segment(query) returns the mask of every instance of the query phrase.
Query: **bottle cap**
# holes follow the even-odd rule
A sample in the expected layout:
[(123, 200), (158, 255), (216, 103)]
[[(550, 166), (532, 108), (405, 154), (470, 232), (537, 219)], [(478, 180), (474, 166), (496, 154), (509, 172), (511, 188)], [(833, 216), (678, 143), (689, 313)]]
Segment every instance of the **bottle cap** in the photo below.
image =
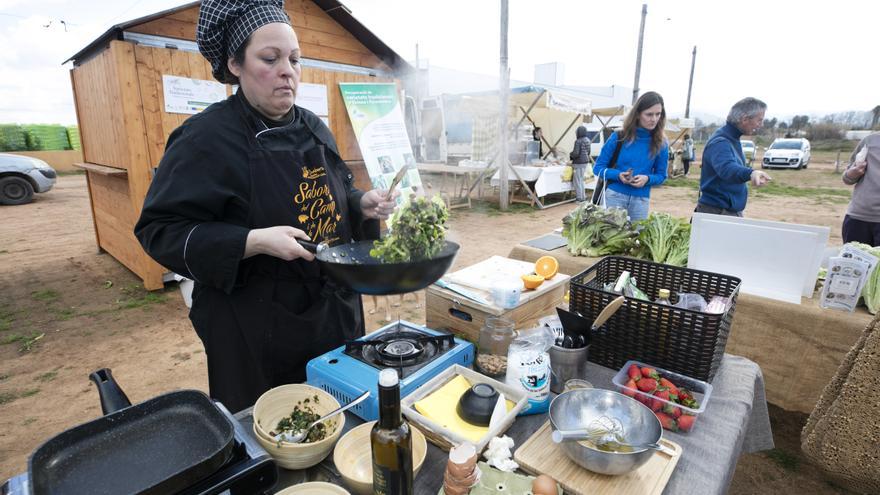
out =
[(383, 387), (391, 387), (399, 385), (399, 378), (396, 370), (389, 368), (385, 368), (380, 371), (379, 378), (379, 385)]
[(659, 289), (658, 292), (658, 297), (668, 299), (670, 296), (670, 291), (667, 289)]

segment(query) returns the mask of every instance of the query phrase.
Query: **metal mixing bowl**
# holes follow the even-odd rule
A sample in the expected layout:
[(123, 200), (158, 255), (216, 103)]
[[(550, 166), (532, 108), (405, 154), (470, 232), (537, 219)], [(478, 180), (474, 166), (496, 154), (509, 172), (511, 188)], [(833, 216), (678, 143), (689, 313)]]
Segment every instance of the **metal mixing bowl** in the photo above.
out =
[[(594, 421), (603, 416), (619, 419), (623, 427), (626, 442), (632, 444), (642, 444), (659, 442), (662, 437), (662, 428), (659, 421), (650, 409), (637, 401), (620, 393), (599, 389), (576, 389), (559, 395), (551, 402), (549, 414), (552, 430), (566, 430), (585, 429)], [(651, 449), (637, 449), (632, 452), (607, 452), (589, 447), (578, 441), (565, 441), (557, 445), (577, 464), (593, 472), (611, 475), (624, 474), (636, 469), (649, 460), (655, 451)]]

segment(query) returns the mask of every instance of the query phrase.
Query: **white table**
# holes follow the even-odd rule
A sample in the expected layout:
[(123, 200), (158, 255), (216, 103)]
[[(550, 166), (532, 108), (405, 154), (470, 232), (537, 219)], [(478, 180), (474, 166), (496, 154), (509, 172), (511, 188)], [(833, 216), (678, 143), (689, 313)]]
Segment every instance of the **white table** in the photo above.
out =
[[(562, 181), (562, 174), (566, 166), (546, 166), (542, 167), (528, 166), (512, 166), (522, 180), (528, 183), (534, 183), (530, 187), (539, 198), (543, 198), (551, 194), (569, 192), (573, 191), (572, 181)], [(492, 177), (490, 182), (492, 186), (496, 187), (500, 185), (500, 172), (496, 171)], [(585, 189), (591, 191), (595, 188), (596, 182), (595, 178), (585, 183)], [(509, 182), (520, 183), (516, 175), (511, 173), (508, 178)], [(573, 197), (568, 199), (554, 203), (553, 205), (573, 201)], [(549, 203), (543, 206), (549, 206)]]

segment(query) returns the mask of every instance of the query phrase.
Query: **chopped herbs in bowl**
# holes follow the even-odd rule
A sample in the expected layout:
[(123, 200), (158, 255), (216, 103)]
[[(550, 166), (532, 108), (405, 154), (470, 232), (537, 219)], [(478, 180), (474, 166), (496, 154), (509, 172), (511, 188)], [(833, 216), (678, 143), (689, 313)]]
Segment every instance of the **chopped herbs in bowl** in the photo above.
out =
[[(283, 441), (288, 441), (293, 438), (296, 433), (303, 430), (313, 422), (318, 420), (321, 416), (313, 410), (312, 405), (318, 403), (319, 397), (316, 395), (311, 398), (307, 398), (298, 402), (289, 416), (286, 416), (281, 419), (274, 430), (269, 432), (269, 435), (276, 439), (279, 443)], [(316, 425), (310, 429), (306, 438), (300, 443), (310, 443), (320, 441), (327, 437), (328, 433), (327, 427), (323, 422)]]

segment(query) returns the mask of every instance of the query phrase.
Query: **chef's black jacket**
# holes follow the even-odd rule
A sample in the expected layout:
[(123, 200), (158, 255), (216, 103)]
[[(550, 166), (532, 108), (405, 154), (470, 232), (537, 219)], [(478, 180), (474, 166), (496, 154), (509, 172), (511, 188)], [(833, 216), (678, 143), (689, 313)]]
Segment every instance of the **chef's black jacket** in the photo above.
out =
[(340, 157), (330, 130), (312, 112), (295, 106), (285, 123), (266, 121), (250, 106), (240, 92), (190, 118), (170, 135), (164, 154), (147, 195), (135, 234), (148, 254), (165, 267), (195, 281), (190, 318), (205, 347), (208, 363), (210, 394), (234, 412), (252, 405), (261, 393), (277, 385), (305, 381), (306, 361), (365, 333), (360, 296), (329, 281), (316, 261), (294, 260), (289, 262), (263, 254), (242, 260), (249, 230), (287, 224), (306, 231), (316, 241), (344, 242), (378, 237), (378, 221), (364, 219), (359, 208), (362, 192), (353, 187), (353, 176)]

